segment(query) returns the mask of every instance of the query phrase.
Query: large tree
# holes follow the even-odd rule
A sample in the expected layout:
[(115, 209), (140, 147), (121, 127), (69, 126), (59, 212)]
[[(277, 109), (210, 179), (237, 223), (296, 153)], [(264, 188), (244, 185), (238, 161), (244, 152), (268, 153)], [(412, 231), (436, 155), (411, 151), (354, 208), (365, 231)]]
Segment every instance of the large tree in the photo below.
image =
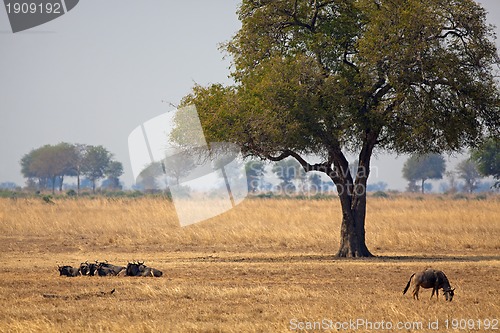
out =
[[(498, 61), (493, 29), (486, 24), (486, 11), (473, 0), (243, 0), (238, 12), (243, 27), (224, 47), (232, 57), (234, 86), (195, 86), (192, 93), (183, 100), (184, 105), (195, 104), (208, 142), (231, 142), (240, 145), (244, 153), (275, 161), (293, 156), (305, 170), (325, 172), (336, 185), (342, 209), (339, 257), (361, 257), (372, 256), (365, 243), (366, 187), (370, 171), (370, 162), (374, 150), (401, 153), (420, 153), (454, 151), (477, 144), (483, 136), (499, 135), (499, 95), (492, 71)], [(350, 172), (346, 152), (356, 153), (358, 162), (356, 175)], [(320, 156), (321, 162), (310, 163), (310, 155)]]

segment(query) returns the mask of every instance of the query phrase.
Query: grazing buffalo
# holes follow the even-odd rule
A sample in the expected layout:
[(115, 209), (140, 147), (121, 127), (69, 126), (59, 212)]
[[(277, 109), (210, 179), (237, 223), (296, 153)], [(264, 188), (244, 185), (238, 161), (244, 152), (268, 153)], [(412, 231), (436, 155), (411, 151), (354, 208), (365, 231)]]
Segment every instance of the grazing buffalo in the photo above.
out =
[(58, 269), (60, 273), (60, 277), (61, 276), (75, 277), (81, 275), (80, 269), (79, 268), (75, 268), (71, 266), (66, 265), (64, 266), (58, 266)]
[(163, 273), (160, 270), (153, 268), (145, 266), (143, 262), (135, 262), (131, 263), (128, 263), (126, 270), (126, 275), (129, 276), (144, 276), (161, 277)]
[(446, 299), (446, 301), (452, 301), (454, 294), (454, 289), (451, 288), (449, 281), (444, 272), (438, 270), (428, 269), (422, 272), (412, 274), (403, 292), (404, 295), (409, 288), (411, 283), (413, 286), (413, 290), (412, 294), (414, 299), (418, 299), (419, 288), (432, 288), (431, 300), (435, 293), (438, 300), (438, 290), (442, 288)]

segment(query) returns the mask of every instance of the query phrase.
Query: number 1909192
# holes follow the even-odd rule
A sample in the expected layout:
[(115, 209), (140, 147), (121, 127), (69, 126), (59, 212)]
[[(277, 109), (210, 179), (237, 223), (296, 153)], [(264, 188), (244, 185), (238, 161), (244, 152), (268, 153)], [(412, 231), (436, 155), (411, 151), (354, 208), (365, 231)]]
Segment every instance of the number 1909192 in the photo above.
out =
[(62, 14), (61, 3), (57, 2), (53, 3), (48, 2), (46, 3), (29, 3), (24, 2), (24, 3), (6, 3), (7, 14), (40, 14), (44, 13), (49, 14)]
[(499, 320), (495, 318), (496, 319), (482, 319), (484, 320), (476, 319), (445, 319), (445, 329), (464, 330), (499, 330)]

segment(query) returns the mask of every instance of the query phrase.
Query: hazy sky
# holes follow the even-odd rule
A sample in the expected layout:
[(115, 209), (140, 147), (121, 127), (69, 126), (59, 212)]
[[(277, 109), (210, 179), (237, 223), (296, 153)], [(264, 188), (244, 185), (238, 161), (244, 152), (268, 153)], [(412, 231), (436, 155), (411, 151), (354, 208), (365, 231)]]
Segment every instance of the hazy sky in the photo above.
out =
[[(125, 172), (121, 179), (128, 185), (133, 184), (127, 145), (127, 137), (134, 128), (149, 119), (173, 109), (166, 101), (176, 104), (187, 94), (195, 82), (204, 85), (217, 82), (228, 83), (230, 62), (218, 48), (219, 43), (229, 40), (240, 27), (236, 14), (239, 0), (187, 0), (183, 1), (165, 0), (81, 0), (75, 8), (63, 16), (45, 24), (26, 31), (12, 34), (4, 6), (0, 6), (0, 182), (13, 181), (20, 185), (24, 184), (20, 169), (19, 160), (32, 149), (43, 145), (63, 142), (102, 145), (114, 154), (115, 159), (123, 163)], [(380, 154), (372, 162), (374, 169), (369, 182), (385, 181), (393, 189), (404, 189), (406, 183), (401, 177), (401, 168), (407, 156), (394, 157)], [(500, 27), (500, 0), (482, 0), (481, 2), (489, 12), (490, 23)]]

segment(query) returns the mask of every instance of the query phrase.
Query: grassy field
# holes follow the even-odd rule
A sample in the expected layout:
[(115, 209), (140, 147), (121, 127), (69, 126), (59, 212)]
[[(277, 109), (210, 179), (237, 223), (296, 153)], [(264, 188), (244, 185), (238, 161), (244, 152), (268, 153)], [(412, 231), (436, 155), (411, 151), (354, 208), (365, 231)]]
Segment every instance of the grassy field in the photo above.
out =
[[(40, 199), (0, 199), (0, 332), (84, 332), (88, 331), (153, 332), (294, 332), (345, 331), (438, 332), (482, 332), (487, 324), (500, 330), (500, 304), (498, 297), (500, 282), (500, 199), (494, 196), (483, 200), (459, 200), (430, 196), (413, 198), (403, 197), (390, 199), (368, 198), (367, 241), (370, 250), (378, 257), (361, 260), (334, 259), (339, 240), (340, 208), (336, 200), (248, 199), (234, 209), (211, 220), (183, 228), (179, 227), (173, 204), (160, 198), (55, 200), (55, 204), (46, 204)], [(165, 272), (162, 278), (104, 277), (59, 277), (57, 265), (68, 264), (77, 266), (84, 260), (104, 260), (123, 265), (132, 260), (140, 260)], [(456, 290), (453, 302), (445, 302), (443, 296), (429, 300), (431, 290), (422, 290), (419, 302), (401, 293), (411, 274), (429, 267), (443, 270)]]

